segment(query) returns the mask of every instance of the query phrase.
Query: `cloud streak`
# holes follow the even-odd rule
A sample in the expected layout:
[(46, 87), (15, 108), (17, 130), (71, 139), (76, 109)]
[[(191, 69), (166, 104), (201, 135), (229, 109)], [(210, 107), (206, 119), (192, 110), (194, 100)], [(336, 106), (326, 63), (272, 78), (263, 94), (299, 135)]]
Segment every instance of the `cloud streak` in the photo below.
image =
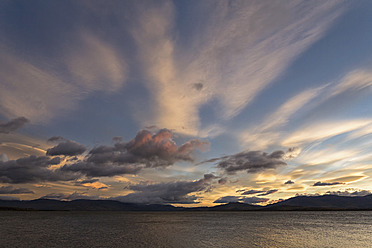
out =
[(221, 197), (214, 201), (213, 203), (223, 203), (238, 202), (242, 202), (248, 204), (253, 204), (264, 203), (270, 200), (268, 198), (250, 197), (232, 196), (223, 196), (225, 197)]
[(28, 189), (24, 188), (15, 188), (11, 186), (3, 186), (1, 187), (0, 188), (0, 194), (34, 194), (34, 192)]
[(313, 186), (331, 186), (343, 184), (345, 183), (337, 182), (323, 182), (319, 181), (315, 183), (314, 182)]

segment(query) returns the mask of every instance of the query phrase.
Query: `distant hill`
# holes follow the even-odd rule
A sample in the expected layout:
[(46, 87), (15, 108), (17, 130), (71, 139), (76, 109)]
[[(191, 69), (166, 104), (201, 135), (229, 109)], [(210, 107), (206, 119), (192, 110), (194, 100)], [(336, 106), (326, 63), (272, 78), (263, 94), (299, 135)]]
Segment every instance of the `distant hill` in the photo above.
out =
[(169, 205), (165, 205), (155, 204), (147, 205), (121, 202), (112, 200), (84, 200), (62, 201), (46, 199), (40, 199), (27, 201), (9, 200), (0, 200), (0, 210), (40, 210), (49, 211), (53, 210), (60, 211), (279, 211), (308, 210), (372, 210), (372, 195), (360, 197), (354, 197), (330, 195), (325, 195), (321, 196), (299, 196), (287, 199), (281, 202), (265, 206), (260, 206), (241, 203), (231, 203), (223, 204), (211, 207), (196, 207), (192, 208), (176, 207)]
[(201, 207), (189, 208), (185, 208), (184, 211), (247, 211), (258, 210), (262, 210), (263, 208), (262, 206), (246, 204), (245, 203), (231, 202), (232, 203), (223, 204), (211, 207)]
[(35, 200), (28, 201), (8, 200), (0, 200), (0, 207), (4, 207), (24, 209), (43, 210), (73, 211), (173, 211), (177, 209), (177, 208), (170, 205), (156, 205), (158, 204), (150, 205), (142, 205), (130, 203), (123, 203), (118, 201), (110, 200), (82, 200), (64, 201), (45, 199), (39, 199)]
[(266, 206), (267, 209), (272, 210), (289, 210), (294, 207), (296, 207), (299, 209), (303, 208), (324, 209), (337, 209), (344, 210), (351, 209), (349, 210), (358, 209), (367, 209), (372, 210), (372, 193), (371, 195), (363, 196), (358, 197), (358, 196), (351, 197), (351, 196), (324, 195), (320, 196), (299, 196), (288, 199), (278, 203)]

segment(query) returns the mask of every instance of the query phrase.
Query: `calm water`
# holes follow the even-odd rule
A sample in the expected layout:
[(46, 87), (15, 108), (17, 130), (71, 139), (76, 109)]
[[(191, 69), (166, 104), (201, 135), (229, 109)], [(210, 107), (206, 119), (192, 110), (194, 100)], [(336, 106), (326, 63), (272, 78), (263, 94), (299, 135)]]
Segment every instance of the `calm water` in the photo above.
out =
[(185, 212), (181, 213), (169, 212), (162, 213), (104, 212), (8, 212), (2, 211), (0, 215), (0, 247), (142, 247), (283, 247), (372, 247), (372, 212)]

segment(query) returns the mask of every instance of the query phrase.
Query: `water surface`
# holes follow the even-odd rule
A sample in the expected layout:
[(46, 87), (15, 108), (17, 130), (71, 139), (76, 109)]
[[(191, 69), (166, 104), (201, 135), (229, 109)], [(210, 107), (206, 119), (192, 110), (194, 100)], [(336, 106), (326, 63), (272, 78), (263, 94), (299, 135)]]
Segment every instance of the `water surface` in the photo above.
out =
[(357, 211), (353, 212), (346, 211), (342, 212), (227, 212), (99, 212), (26, 212), (1, 211), (0, 216), (0, 247), (131, 247), (135, 248), (142, 247), (339, 247), (372, 247), (372, 212)]

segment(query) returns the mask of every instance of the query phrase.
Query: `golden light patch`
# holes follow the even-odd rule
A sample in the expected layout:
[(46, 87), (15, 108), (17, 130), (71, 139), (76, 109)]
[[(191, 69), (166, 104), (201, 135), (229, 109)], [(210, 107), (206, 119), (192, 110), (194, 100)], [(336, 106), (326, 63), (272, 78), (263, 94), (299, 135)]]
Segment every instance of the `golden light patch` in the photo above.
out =
[(23, 157), (27, 157), (31, 155), (40, 156), (44, 156), (46, 152), (46, 151), (40, 148), (33, 146), (24, 144), (9, 142), (4, 143), (0, 144), (0, 153), (4, 153), (8, 155), (9, 159), (17, 159)]
[(305, 190), (305, 187), (301, 185), (299, 186), (294, 186), (287, 189), (288, 190), (297, 190), (295, 191), (300, 190)]
[(354, 182), (360, 181), (368, 177), (364, 175), (360, 175), (358, 176), (348, 176), (336, 178), (331, 181), (333, 181), (345, 183)]
[(270, 182), (276, 181), (277, 177), (275, 175), (269, 174), (259, 174), (256, 178), (256, 180), (255, 178), (257, 184), (264, 184)]
[(109, 186), (103, 183), (99, 182), (95, 182), (91, 183), (87, 183), (81, 185), (83, 186), (88, 187), (95, 189), (100, 189), (107, 190), (107, 189)]
[(299, 170), (294, 170), (294, 171), (290, 173), (290, 177), (293, 179), (294, 178), (298, 178), (303, 176), (304, 174), (304, 170), (302, 169), (297, 169)]

